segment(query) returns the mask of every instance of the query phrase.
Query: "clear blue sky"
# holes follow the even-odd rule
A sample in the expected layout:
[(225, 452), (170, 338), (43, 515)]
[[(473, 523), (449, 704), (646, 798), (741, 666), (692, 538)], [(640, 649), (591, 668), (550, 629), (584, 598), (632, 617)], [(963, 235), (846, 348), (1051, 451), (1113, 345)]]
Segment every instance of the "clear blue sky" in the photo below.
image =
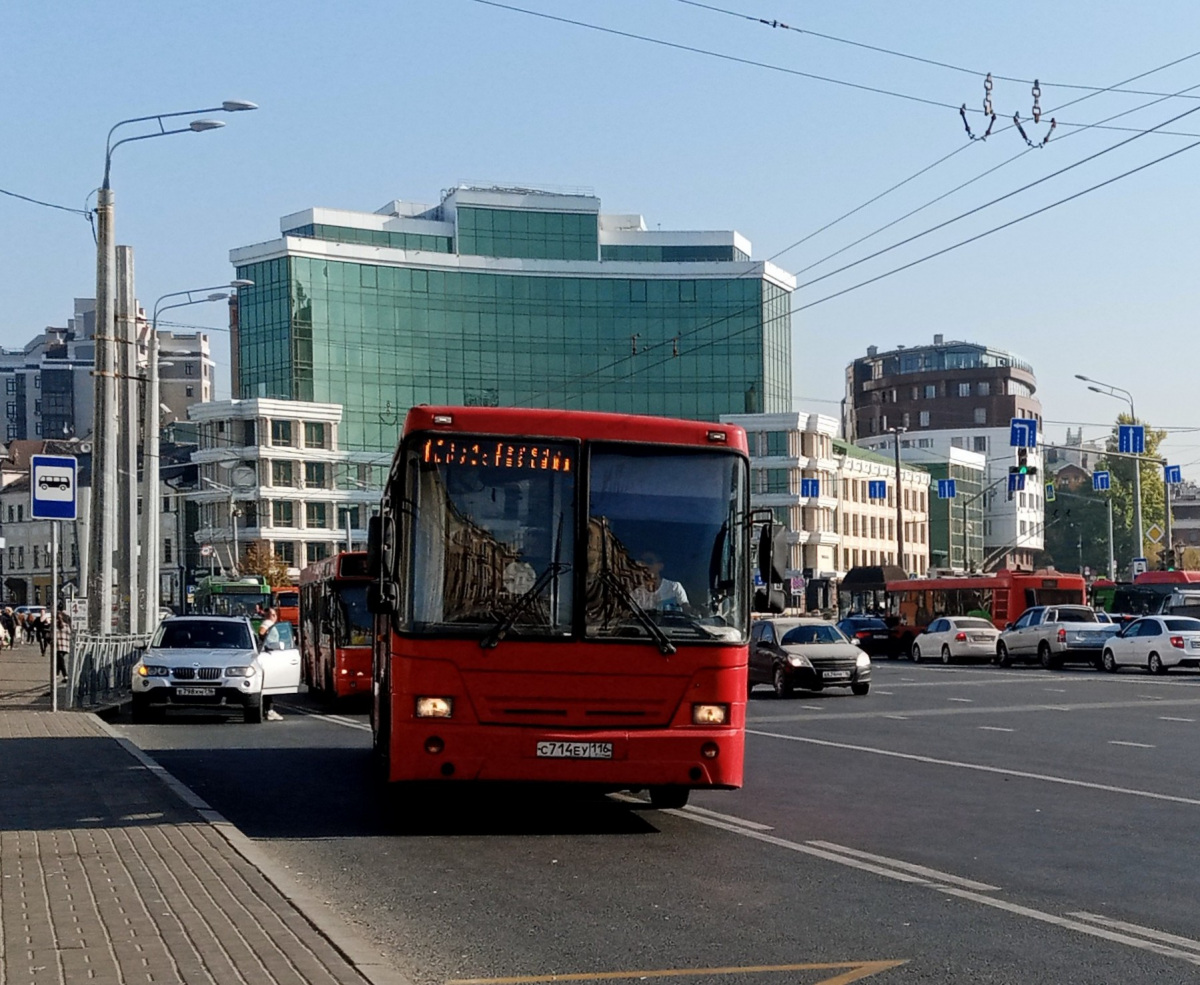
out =
[[(0, 74), (5, 100), (0, 189), (79, 209), (101, 180), (105, 134), (117, 119), (246, 99), (261, 104), (258, 112), (222, 115), (226, 129), (122, 146), (113, 166), (118, 242), (134, 246), (140, 299), (229, 279), (228, 249), (277, 237), (279, 216), (313, 206), (372, 210), (393, 198), (436, 202), (442, 189), (463, 181), (591, 188), (606, 211), (643, 213), (650, 228), (738, 229), (764, 259), (811, 235), (775, 262), (796, 273), (997, 165), (999, 170), (799, 276), (803, 282), (936, 225), (1132, 136), (1132, 132), (1078, 128), (1150, 102), (1155, 96), (1103, 92), (1063, 109), (1051, 143), (1007, 163), (1027, 147), (1012, 128), (969, 146), (898, 190), (815, 236), (816, 230), (968, 143), (955, 107), (981, 108), (984, 72), (1027, 81), (995, 83), (997, 129), (1031, 113), (1030, 79), (1041, 79), (1041, 107), (1048, 111), (1102, 88), (1200, 51), (1200, 4), (1183, 0), (1144, 5), (1091, 2), (944, 2), (803, 4), (790, 0), (713, 0), (712, 6), (968, 69), (955, 71), (668, 0), (514, 0), (512, 5), (787, 69), (787, 73), (460, 0), (183, 4), (17, 0), (6, 7)], [(794, 315), (795, 391), (799, 408), (836, 414), (846, 364), (867, 348), (929, 343), (935, 333), (1010, 349), (1034, 364), (1050, 440), (1061, 440), (1067, 423), (1098, 438), (1123, 406), (1073, 379), (1079, 372), (1131, 390), (1141, 418), (1172, 430), (1163, 452), (1200, 479), (1200, 403), (1196, 396), (1199, 147), (982, 240)], [(94, 246), (85, 219), (0, 195), (0, 346), (21, 346), (46, 325), (64, 325), (74, 297), (94, 295)], [(1200, 139), (1199, 112), (1166, 128), (1196, 137), (1152, 134), (876, 259), (797, 291), (794, 304), (804, 305), (1004, 223)], [(1200, 85), (1200, 56), (1129, 85), (1161, 94)], [(1200, 98), (1173, 98), (1111, 122), (1144, 130), (1200, 105)], [(172, 312), (183, 323), (220, 328), (223, 305)], [(917, 97), (922, 102), (806, 78), (796, 71)], [(219, 344), (219, 396), (228, 394), (226, 349)]]

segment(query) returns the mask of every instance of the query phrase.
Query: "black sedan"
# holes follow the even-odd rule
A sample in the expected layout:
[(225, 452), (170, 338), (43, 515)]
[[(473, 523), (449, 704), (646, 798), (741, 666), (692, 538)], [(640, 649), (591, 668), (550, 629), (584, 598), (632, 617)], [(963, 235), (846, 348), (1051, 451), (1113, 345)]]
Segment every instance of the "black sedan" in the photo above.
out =
[(871, 667), (870, 657), (857, 645), (849, 640), (832, 622), (815, 619), (791, 618), (765, 618), (753, 622), (749, 660), (749, 690), (759, 683), (771, 685), (777, 697), (787, 697), (797, 688), (818, 692), (832, 686), (849, 687), (854, 695), (865, 695), (869, 692)]
[(864, 615), (850, 615), (837, 623), (837, 627), (849, 638), (856, 641), (866, 653), (876, 657), (892, 657), (895, 653), (896, 642), (892, 637), (888, 627), (884, 620), (876, 616)]

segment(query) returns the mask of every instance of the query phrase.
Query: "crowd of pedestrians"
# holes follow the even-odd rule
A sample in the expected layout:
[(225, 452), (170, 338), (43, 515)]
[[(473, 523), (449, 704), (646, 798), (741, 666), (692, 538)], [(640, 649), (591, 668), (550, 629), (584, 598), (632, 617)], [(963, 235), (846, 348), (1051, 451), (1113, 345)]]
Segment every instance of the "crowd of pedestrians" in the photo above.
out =
[(39, 645), (42, 656), (46, 654), (48, 648), (53, 645), (60, 679), (65, 679), (67, 675), (66, 663), (70, 647), (70, 619), (61, 607), (56, 621), (47, 607), (34, 610), (19, 611), (10, 606), (4, 606), (0, 611), (0, 649), (13, 648), (19, 645)]

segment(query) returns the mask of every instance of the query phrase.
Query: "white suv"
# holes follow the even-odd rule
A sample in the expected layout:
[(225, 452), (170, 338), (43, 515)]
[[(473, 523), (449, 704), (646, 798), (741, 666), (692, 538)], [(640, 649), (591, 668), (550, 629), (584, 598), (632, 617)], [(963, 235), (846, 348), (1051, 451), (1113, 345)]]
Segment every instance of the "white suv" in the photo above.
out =
[(262, 638), (257, 638), (247, 618), (203, 615), (164, 619), (139, 661), (131, 668), (132, 714), (135, 721), (146, 721), (152, 711), (175, 707), (240, 709), (247, 723), (262, 722), (272, 696), (298, 692), (300, 680), (300, 655), (291, 637), (289, 624), (276, 624)]

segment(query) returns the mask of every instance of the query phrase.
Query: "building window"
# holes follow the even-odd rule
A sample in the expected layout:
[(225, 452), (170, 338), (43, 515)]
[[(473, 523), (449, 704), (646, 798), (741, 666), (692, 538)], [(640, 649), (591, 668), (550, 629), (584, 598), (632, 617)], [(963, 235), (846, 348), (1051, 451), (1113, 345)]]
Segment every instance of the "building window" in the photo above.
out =
[(306, 447), (313, 448), (326, 448), (326, 427), (324, 422), (305, 422), (304, 427), (304, 439)]
[(295, 544), (291, 542), (285, 541), (283, 542), (276, 542), (274, 545), (274, 552), (276, 556), (290, 566), (295, 566)]
[(928, 427), (930, 423), (930, 411), (919, 411), (919, 426), (924, 427)]
[(338, 507), (338, 521), (339, 529), (344, 529), (349, 524), (352, 529), (360, 527), (359, 518), (359, 506)]
[(955, 448), (965, 449), (966, 445), (964, 436), (955, 436), (951, 438), (951, 446)]
[(271, 425), (271, 441), (272, 445), (281, 446), (291, 446), (293, 442), (292, 435), (292, 422), (288, 420), (272, 420)]
[(325, 463), (315, 462), (306, 462), (304, 466), (305, 480), (305, 486), (309, 488), (326, 488), (326, 468)]
[(765, 432), (766, 445), (765, 456), (789, 456), (789, 451), (788, 432), (783, 431), (779, 432)]
[(323, 542), (310, 542), (306, 544), (306, 558), (308, 563), (313, 563), (324, 559), (330, 556), (330, 544)]
[(789, 471), (785, 469), (767, 469), (765, 472), (765, 481), (766, 487), (762, 492), (769, 493), (787, 493), (790, 491), (789, 482)]
[(283, 486), (290, 487), (295, 485), (293, 462), (276, 460), (272, 462), (272, 484), (276, 486)]
[(163, 561), (168, 564), (173, 562), (173, 546), (172, 539), (168, 537), (163, 540)]
[(34, 545), (32, 548), (32, 568), (37, 569), (41, 564), (41, 552), (38, 545)]
[(272, 506), (273, 522), (274, 526), (283, 527), (293, 527), (295, 522), (294, 515), (294, 503), (290, 501), (274, 501)]
[(190, 398), (194, 396), (194, 386), (188, 384), (185, 388), (185, 396)]
[(986, 453), (987, 449), (987, 436), (975, 436), (973, 439), (974, 448), (973, 449), (975, 452)]
[(195, 376), (194, 371), (195, 367), (193, 363), (189, 362), (184, 365), (185, 376)]
[(6, 379), (6, 392), (12, 394), (16, 393), (16, 378), (11, 376)]
[(933, 384), (927, 384), (924, 389), (924, 395), (926, 399), (935, 399), (937, 396), (937, 386)]
[(982, 381), (976, 384), (976, 391), (979, 396), (986, 396), (990, 395), (990, 382)]
[(957, 385), (957, 392), (959, 397), (967, 397), (971, 395), (971, 384), (968, 382), (965, 383), (961, 382)]
[(308, 503), (306, 507), (306, 526), (310, 528), (324, 529), (328, 527), (327, 516), (327, 508), (325, 503)]
[(987, 408), (974, 408), (974, 423), (981, 425), (987, 424)]
[(926, 448), (932, 448), (933, 444), (933, 439), (925, 438), (921, 438), (923, 439), (918, 439), (917, 446), (919, 448), (925, 449)]
[(24, 546), (18, 546), (17, 551), (17, 569), (25, 569), (25, 551)]

